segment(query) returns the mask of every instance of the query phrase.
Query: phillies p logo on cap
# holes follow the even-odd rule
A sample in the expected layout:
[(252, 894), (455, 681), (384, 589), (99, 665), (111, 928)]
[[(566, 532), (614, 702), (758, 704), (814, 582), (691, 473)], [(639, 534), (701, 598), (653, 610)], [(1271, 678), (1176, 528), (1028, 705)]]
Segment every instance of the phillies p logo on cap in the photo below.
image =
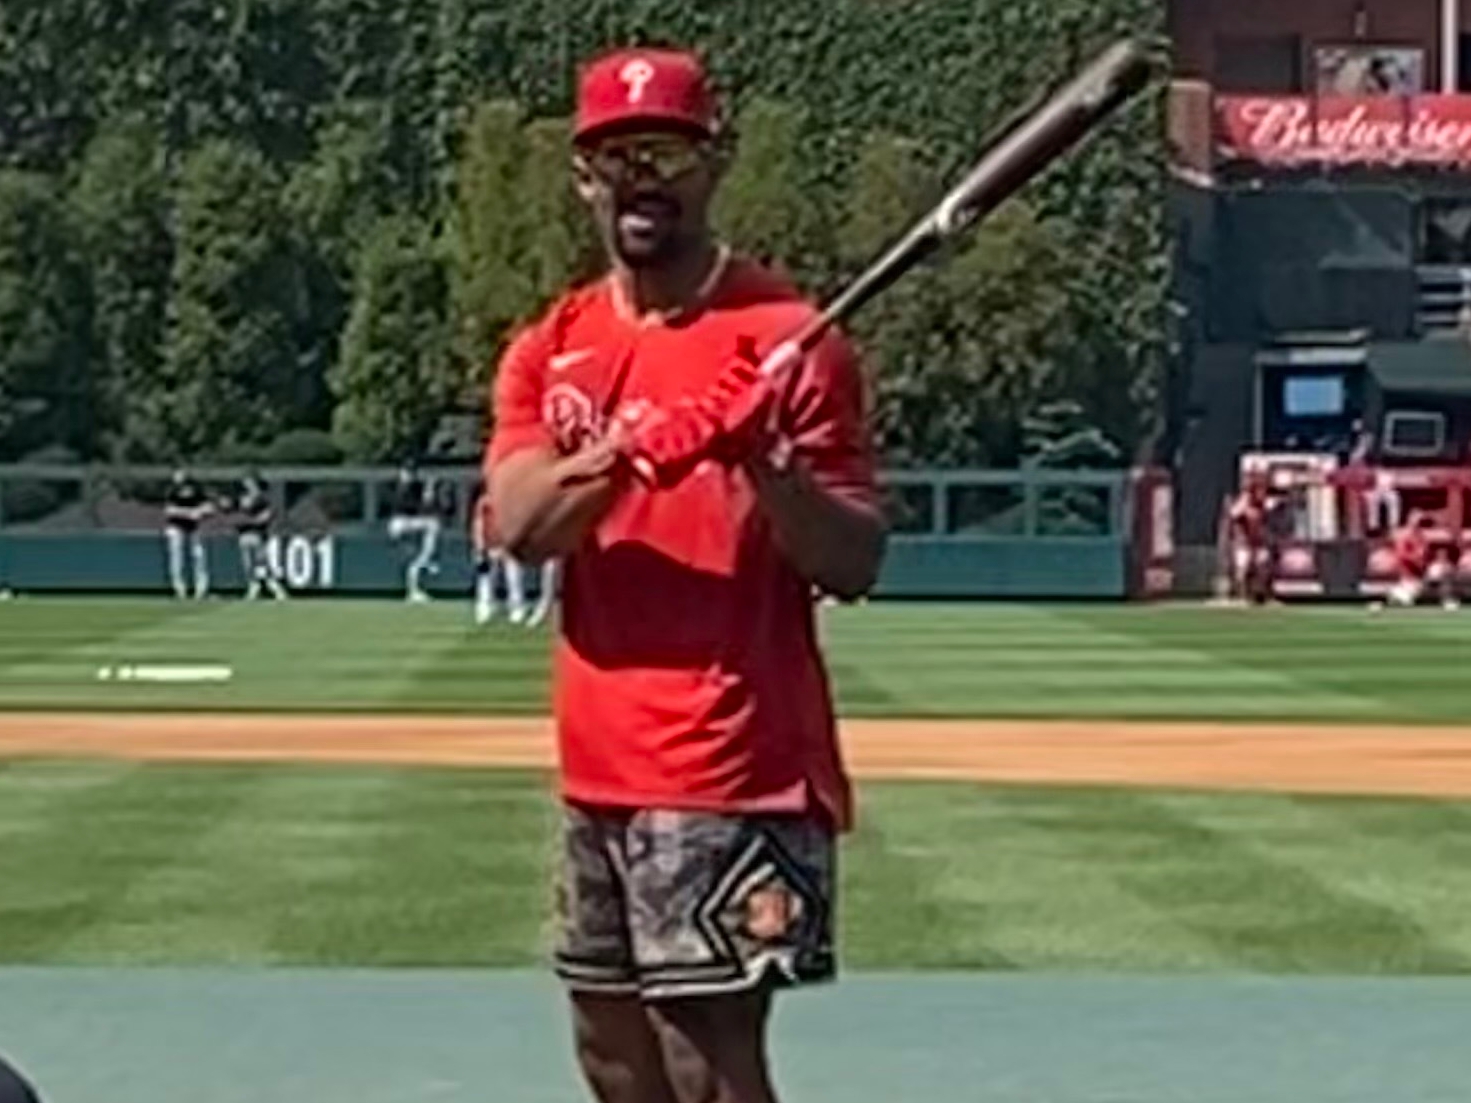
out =
[(605, 129), (618, 126), (663, 125), (711, 136), (717, 128), (716, 103), (700, 60), (689, 51), (657, 49), (617, 50), (594, 59), (581, 71), (574, 138), (581, 141)]
[(637, 104), (642, 100), (645, 88), (657, 73), (651, 64), (643, 58), (638, 58), (625, 64), (618, 74), (628, 88), (627, 100), (631, 104)]

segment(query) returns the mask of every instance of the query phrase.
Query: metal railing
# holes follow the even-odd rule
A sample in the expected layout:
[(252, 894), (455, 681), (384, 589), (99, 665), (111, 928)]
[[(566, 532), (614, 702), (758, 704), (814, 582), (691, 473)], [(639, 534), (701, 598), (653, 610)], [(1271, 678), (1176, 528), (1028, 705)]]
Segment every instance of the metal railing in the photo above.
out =
[[(1122, 471), (1093, 471), (956, 469), (885, 471), (881, 478), (894, 531), (899, 536), (977, 540), (1122, 536), (1128, 530), (1128, 474)], [(156, 466), (74, 466), (0, 465), (0, 528), (11, 534), (32, 532), (56, 535), (159, 530), (171, 468)], [(284, 531), (347, 532), (378, 527), (391, 513), (397, 470), (390, 468), (348, 467), (277, 467), (260, 469)], [(480, 473), (475, 467), (425, 468), (422, 474), (438, 482), (446, 523), (467, 525)], [(221, 466), (190, 469), (208, 493), (227, 506), (247, 468)], [(204, 527), (229, 525), (225, 509)]]

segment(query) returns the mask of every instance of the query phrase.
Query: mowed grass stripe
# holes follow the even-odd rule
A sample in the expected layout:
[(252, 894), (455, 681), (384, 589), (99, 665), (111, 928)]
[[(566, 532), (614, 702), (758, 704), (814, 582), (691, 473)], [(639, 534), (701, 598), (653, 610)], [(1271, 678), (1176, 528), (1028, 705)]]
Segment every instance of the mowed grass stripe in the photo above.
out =
[[(841, 611), (853, 615), (842, 622), (835, 622), (834, 651), (849, 668), (866, 662), (875, 672), (872, 676), (894, 700), (894, 711), (914, 715), (1019, 717), (1167, 717), (1194, 714), (1224, 717), (1365, 716), (1375, 712), (1374, 701), (1343, 692), (1307, 690), (1283, 667), (1234, 665), (1186, 647), (1157, 647), (1151, 640), (1071, 617), (1070, 609), (1037, 608), (1020, 612), (1003, 607), (992, 616), (983, 609), (972, 619), (976, 626), (1000, 624), (998, 632), (978, 627), (968, 639), (950, 646), (942, 663), (916, 639), (914, 647), (892, 646), (888, 658), (881, 657), (881, 635), (875, 636), (885, 623), (898, 621), (902, 627), (892, 630), (908, 639), (910, 606)], [(875, 613), (876, 625), (857, 626), (857, 615)], [(836, 623), (852, 628), (854, 640), (836, 632)]]
[[(329, 912), (319, 909), (315, 898), (352, 873), (360, 854), (369, 852), (392, 828), (376, 815), (382, 792), (399, 781), (388, 772), (298, 770), (283, 768), (252, 774), (254, 782), (239, 800), (193, 839), (184, 860), (158, 866), (137, 879), (100, 911), (97, 922), (68, 941), (66, 954), (88, 960), (124, 960), (138, 964), (284, 964), (292, 959), (277, 950), (275, 931), (320, 923)], [(188, 767), (176, 776), (176, 784), (187, 785), (197, 767)], [(180, 822), (180, 831), (189, 831), (191, 824)]]
[[(249, 787), (260, 782), (261, 773), (242, 769), (189, 770), (160, 768), (37, 764), (13, 768), (0, 775), (0, 790), (7, 794), (25, 790), (36, 779), (54, 796), (44, 801), (28, 800), (28, 824), (12, 825), (0, 858), (0, 952), (8, 961), (86, 961), (98, 955), (88, 947), (91, 936), (111, 929), (110, 911), (137, 881), (162, 867), (194, 865), (200, 840), (229, 818)], [(55, 787), (55, 771), (74, 771), (81, 775), (96, 769), (99, 783)], [(209, 897), (190, 897), (189, 905), (219, 920), (226, 917)], [(149, 932), (142, 944), (167, 950), (167, 944)]]
[[(1194, 719), (1325, 719), (1471, 722), (1471, 692), (1464, 655), (1471, 654), (1471, 616), (1370, 616), (1361, 610), (1316, 609), (1233, 610), (1173, 607), (878, 604), (821, 611), (840, 708), (850, 716), (1139, 717)], [(548, 708), (549, 634), (499, 623), (484, 631), (472, 627), (466, 602), (413, 606), (387, 601), (298, 601), (279, 606), (219, 602), (187, 607), (163, 600), (94, 603), (38, 600), (0, 603), (0, 639), (54, 617), (56, 637), (70, 646), (0, 670), (0, 707), (138, 709), (385, 710), (536, 714)], [(224, 685), (163, 685), (97, 681), (99, 665), (180, 661), (230, 664), (235, 678)], [(96, 610), (102, 623), (135, 623), (135, 630), (86, 636)]]
[(1466, 718), (1471, 712), (1471, 689), (1466, 681), (1462, 656), (1471, 654), (1471, 619), (1426, 609), (1372, 616), (1362, 608), (1308, 607), (1287, 609), (1239, 610), (1140, 609), (1135, 617), (1108, 616), (1097, 609), (1075, 609), (1068, 615), (1091, 624), (1103, 619), (1135, 638), (1191, 649), (1219, 665), (1267, 672), (1288, 670), (1305, 693), (1350, 694), (1376, 701), (1375, 715), (1429, 720)]
[(0, 602), (0, 690), (17, 679), (16, 668), (67, 664), (72, 651), (102, 646), (133, 633), (173, 621), (186, 620), (199, 613), (199, 608), (161, 601), (146, 602), (121, 600), (75, 599)]
[[(66, 688), (65, 707), (150, 708), (349, 708), (358, 710), (387, 708), (424, 670), (431, 670), (464, 639), (469, 627), (451, 608), (407, 609), (371, 603), (304, 602), (284, 605), (232, 603), (207, 604), (201, 614), (148, 627), (72, 652), (65, 667), (52, 672), (25, 668), (32, 675), (29, 686), (12, 688), (0, 684), (0, 702), (12, 705), (57, 703), (55, 689)], [(205, 684), (98, 681), (99, 667), (123, 665), (224, 665), (233, 670), (230, 681)], [(460, 678), (473, 687), (474, 679)]]
[[(1471, 914), (1471, 885), (1462, 825), (1471, 804), (908, 784), (880, 784), (862, 791), (863, 827), (844, 849), (843, 947), (847, 967), (1389, 974), (1471, 972), (1462, 917)], [(555, 818), (545, 776), (484, 771), (154, 766), (12, 762), (1, 773), (0, 962), (384, 965), (534, 965), (544, 961)]]
[(1410, 910), (1361, 899), (1310, 869), (1276, 854), (1268, 842), (1286, 797), (1248, 797), (1231, 809), (1231, 823), (1205, 814), (1220, 806), (1211, 796), (1113, 792), (1068, 807), (1066, 823), (1053, 826), (1067, 831), (1077, 850), (1109, 872), (1121, 888), (1217, 946), (1223, 959), (1247, 970), (1329, 974), (1463, 972), (1469, 961), (1450, 948), (1437, 944)]
[(1339, 895), (1413, 917), (1423, 939), (1463, 962), (1471, 961), (1471, 913), (1465, 905), (1471, 898), (1471, 806), (1446, 802), (1411, 803), (1360, 799), (1303, 799), (1246, 796), (1227, 803), (1201, 801), (1187, 795), (1170, 799), (1188, 804), (1192, 815), (1205, 827), (1241, 838), (1251, 848), (1305, 871)]
[(291, 921), (275, 923), (273, 942), (277, 960), (309, 964), (401, 966), (520, 966), (544, 961), (548, 943), (543, 931), (550, 913), (554, 807), (545, 777), (511, 772), (417, 771), (399, 775), (378, 796), (370, 812), (379, 829), (369, 845), (346, 847), (353, 860), (332, 877), (314, 885)]
[(284, 697), (310, 708), (339, 707), (387, 709), (422, 672), (433, 669), (458, 643), (469, 626), (450, 609), (350, 602), (318, 602), (284, 606), (235, 604), (222, 624), (235, 642), (228, 659), (236, 665), (236, 678), (221, 692), (233, 705), (277, 707)]
[(552, 641), (549, 629), (511, 625), (502, 618), (481, 629), (466, 628), (448, 642), (434, 663), (421, 665), (414, 677), (403, 682), (394, 697), (394, 705), (407, 709), (488, 710), (508, 714), (546, 713), (550, 703), (549, 670)]
[(1220, 970), (1234, 966), (1219, 948), (1123, 890), (1089, 855), (1077, 852), (1066, 831), (1055, 830), (1063, 809), (1097, 796), (1081, 791), (1060, 808), (1056, 792), (1001, 788), (979, 790), (960, 786), (875, 786), (865, 791), (864, 821), (849, 849), (853, 864), (845, 912), (846, 952), (856, 959), (899, 968), (1049, 970), (1053, 969)]

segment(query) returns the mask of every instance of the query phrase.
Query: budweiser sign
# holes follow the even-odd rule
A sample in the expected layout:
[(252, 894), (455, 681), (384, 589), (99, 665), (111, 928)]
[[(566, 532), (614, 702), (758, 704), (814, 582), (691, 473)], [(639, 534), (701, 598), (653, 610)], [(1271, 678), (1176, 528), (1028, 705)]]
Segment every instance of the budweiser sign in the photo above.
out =
[(1292, 97), (1236, 96), (1216, 98), (1219, 147), (1223, 157), (1272, 165), (1424, 164), (1451, 165), (1471, 164), (1471, 96), (1424, 95), (1400, 97)]

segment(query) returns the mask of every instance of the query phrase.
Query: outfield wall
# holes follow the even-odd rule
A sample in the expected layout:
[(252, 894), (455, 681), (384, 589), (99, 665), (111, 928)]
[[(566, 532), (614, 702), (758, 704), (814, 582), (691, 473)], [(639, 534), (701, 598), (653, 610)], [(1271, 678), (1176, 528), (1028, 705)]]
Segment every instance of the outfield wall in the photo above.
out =
[[(1126, 549), (1115, 539), (1040, 539), (945, 541), (897, 535), (892, 544), (877, 594), (890, 597), (1070, 597), (1123, 598), (1126, 594)], [(21, 592), (105, 592), (162, 593), (168, 587), (163, 539), (146, 534), (101, 534), (91, 537), (0, 534), (0, 585)], [(402, 591), (406, 549), (384, 536), (365, 534), (277, 537), (277, 559), (292, 591), (364, 595)], [(472, 579), (467, 540), (458, 535), (441, 539), (437, 573), (425, 585), (437, 595), (469, 594)], [(234, 538), (217, 534), (206, 540), (212, 589), (228, 592), (244, 588)]]
[[(1130, 590), (1131, 477), (1125, 472), (955, 471), (885, 473), (885, 483), (894, 533), (878, 596), (916, 598), (1124, 598)], [(0, 467), (0, 586), (22, 592), (98, 592), (163, 593), (168, 587), (160, 501), (167, 471), (155, 468), (97, 469)], [(280, 520), (272, 554), (292, 590), (306, 593), (359, 595), (402, 592), (404, 566), (414, 547), (388, 538), (387, 525), (393, 470), (288, 468), (264, 471)], [(477, 474), (471, 469), (444, 469), (433, 473), (445, 486), (443, 528), (429, 589), (443, 596), (468, 593), (472, 581), (467, 519)], [(228, 592), (244, 588), (238, 550), (228, 516), (222, 513), (203, 528), (213, 590)], [(211, 492), (227, 496), (240, 469), (219, 468), (196, 472)]]

